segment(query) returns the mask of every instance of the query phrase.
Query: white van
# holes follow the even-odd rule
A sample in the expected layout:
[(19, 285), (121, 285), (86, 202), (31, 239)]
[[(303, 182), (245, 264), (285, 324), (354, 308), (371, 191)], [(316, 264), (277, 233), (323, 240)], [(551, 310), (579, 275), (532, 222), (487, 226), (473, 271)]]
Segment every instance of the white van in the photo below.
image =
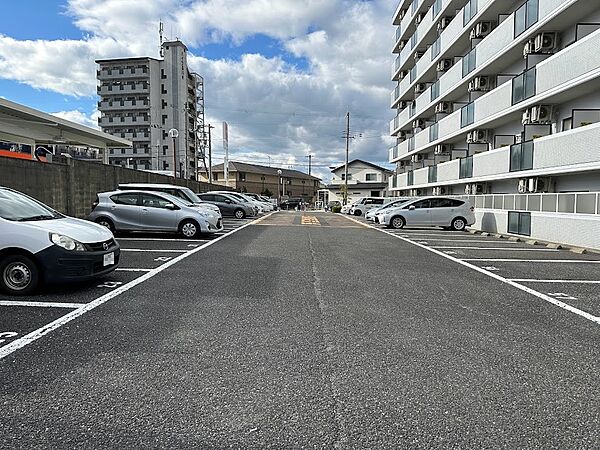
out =
[(359, 216), (366, 214), (370, 209), (374, 208), (378, 208), (391, 201), (395, 199), (394, 197), (363, 197), (353, 204), (349, 211), (349, 214)]
[(67, 217), (38, 201), (20, 192), (0, 186), (0, 291), (15, 295), (26, 295), (32, 293), (41, 282), (52, 283), (59, 283), (88, 280), (108, 274), (117, 268), (120, 255), (120, 248), (109, 229), (88, 221)]

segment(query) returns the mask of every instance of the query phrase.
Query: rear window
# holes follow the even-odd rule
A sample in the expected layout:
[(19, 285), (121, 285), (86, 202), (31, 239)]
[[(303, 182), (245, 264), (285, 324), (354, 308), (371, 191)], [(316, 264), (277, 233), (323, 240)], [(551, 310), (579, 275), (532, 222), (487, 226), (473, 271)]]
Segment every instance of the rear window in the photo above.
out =
[(137, 206), (138, 202), (138, 198), (139, 196), (140, 195), (136, 194), (131, 193), (133, 194), (117, 194), (110, 197), (110, 198), (113, 202), (117, 204), (128, 205), (133, 205)]
[(460, 206), (464, 204), (464, 201), (448, 198), (441, 198), (437, 199), (432, 199), (431, 201), (432, 203), (431, 207), (438, 208), (447, 208), (456, 207)]

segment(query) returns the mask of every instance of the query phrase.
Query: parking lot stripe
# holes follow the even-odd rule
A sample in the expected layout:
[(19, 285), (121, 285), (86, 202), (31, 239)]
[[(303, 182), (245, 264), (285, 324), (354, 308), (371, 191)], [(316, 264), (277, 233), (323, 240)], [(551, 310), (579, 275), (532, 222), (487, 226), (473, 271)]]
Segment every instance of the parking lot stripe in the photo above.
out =
[[(567, 304), (557, 299), (511, 280), (477, 266), (468, 262), (473, 260), (458, 259), (441, 251), (434, 249), (398, 235), (370, 225), (372, 229), (391, 236), (418, 247), (471, 269), (506, 284), (528, 293), (554, 305), (600, 325), (600, 318), (584, 311)], [(356, 222), (354, 218), (347, 217), (347, 219)], [(600, 263), (599, 260), (594, 262)], [(477, 261), (484, 261), (482, 260), (474, 260)]]
[(469, 258), (465, 259), (462, 259), (462, 261), (473, 262), (481, 261), (482, 262), (511, 262), (544, 263), (569, 263), (592, 264), (600, 264), (600, 260), (567, 260), (539, 259), (512, 259), (508, 258), (500, 259), (476, 258)]
[(169, 253), (184, 253), (188, 251), (189, 250), (184, 250), (164, 249), (121, 249), (121, 252), (140, 252)]
[(67, 303), (45, 302), (16, 301), (0, 301), (0, 306), (17, 307), (36, 307), (57, 308), (61, 308), (76, 309), (81, 307), (85, 305), (84, 303)]
[[(36, 330), (35, 330), (3, 347), (0, 347), (0, 360), (20, 349), (81, 316), (114, 298), (143, 283), (183, 260), (211, 246), (251, 225), (253, 222), (248, 222), (229, 233), (206, 243), (169, 261), (155, 269), (108, 293), (51, 322)], [(272, 215), (271, 213), (264, 217)]]
[(153, 269), (134, 268), (117, 268), (116, 271), (131, 272), (149, 272)]
[(519, 282), (540, 283), (551, 283), (580, 284), (600, 284), (600, 280), (564, 280), (542, 279), (511, 279), (511, 281)]
[(556, 252), (560, 251), (555, 249), (539, 248), (521, 248), (499, 247), (480, 247), (458, 246), (431, 246), (431, 248), (444, 249), (460, 249), (479, 250), (502, 251), (508, 251), (512, 252), (517, 251), (540, 252)]
[(494, 245), (499, 244), (504, 244), (515, 245), (520, 243), (512, 241), (504, 241), (492, 239), (482, 240), (472, 238), (474, 239), (422, 239), (423, 241), (432, 242), (443, 242), (474, 243), (494, 243)]
[(174, 242), (203, 242), (210, 241), (210, 239), (187, 239), (167, 238), (117, 238), (117, 241), (141, 241)]

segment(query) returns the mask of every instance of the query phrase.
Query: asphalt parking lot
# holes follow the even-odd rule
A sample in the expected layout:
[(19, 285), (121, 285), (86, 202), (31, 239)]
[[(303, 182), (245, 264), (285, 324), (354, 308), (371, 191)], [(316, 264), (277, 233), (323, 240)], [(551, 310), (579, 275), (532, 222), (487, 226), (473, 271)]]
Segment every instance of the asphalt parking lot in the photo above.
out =
[(579, 254), (566, 249), (558, 249), (542, 244), (529, 244), (526, 237), (513, 239), (466, 231), (462, 232), (449, 231), (438, 228), (406, 228), (398, 230), (367, 222), (363, 217), (359, 221), (395, 237), (415, 245), (446, 256), (454, 265), (462, 263), (466, 268), (479, 270), (509, 284), (525, 288), (528, 292), (580, 316), (600, 324), (600, 254), (594, 253)]
[(10, 343), (17, 341), (26, 344), (29, 338), (36, 338), (54, 326), (60, 325), (62, 319), (79, 311), (83, 312), (101, 302), (117, 292), (125, 290), (130, 286), (153, 274), (158, 273), (176, 260), (182, 260), (210, 242), (228, 235), (252, 221), (252, 219), (237, 219), (225, 217), (223, 221), (224, 229), (220, 232), (194, 239), (185, 239), (175, 234), (131, 233), (118, 235), (117, 240), (121, 248), (121, 259), (118, 268), (109, 275), (87, 283), (80, 284), (45, 286), (33, 296), (13, 297), (0, 293), (0, 357), (14, 351)]

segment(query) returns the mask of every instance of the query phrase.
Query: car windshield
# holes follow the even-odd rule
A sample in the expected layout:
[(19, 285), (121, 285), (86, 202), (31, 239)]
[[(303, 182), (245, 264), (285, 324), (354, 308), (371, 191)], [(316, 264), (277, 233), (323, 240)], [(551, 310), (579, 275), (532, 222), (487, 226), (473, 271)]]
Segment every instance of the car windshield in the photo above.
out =
[(405, 203), (410, 200), (408, 199), (404, 199), (402, 200), (394, 201), (387, 204), (381, 207), (380, 209), (385, 209), (399, 206), (404, 203)]
[(196, 203), (203, 203), (203, 200), (195, 193), (190, 189), (186, 187), (180, 189), (183, 191), (185, 194), (191, 202)]
[(195, 205), (188, 200), (185, 200), (179, 197), (170, 194), (164, 193), (161, 192), (160, 194), (176, 205), (181, 206), (193, 207)]
[(65, 217), (57, 212), (40, 202), (18, 192), (6, 190), (0, 190), (0, 217), (7, 220), (21, 222), (30, 221), (51, 220)]

